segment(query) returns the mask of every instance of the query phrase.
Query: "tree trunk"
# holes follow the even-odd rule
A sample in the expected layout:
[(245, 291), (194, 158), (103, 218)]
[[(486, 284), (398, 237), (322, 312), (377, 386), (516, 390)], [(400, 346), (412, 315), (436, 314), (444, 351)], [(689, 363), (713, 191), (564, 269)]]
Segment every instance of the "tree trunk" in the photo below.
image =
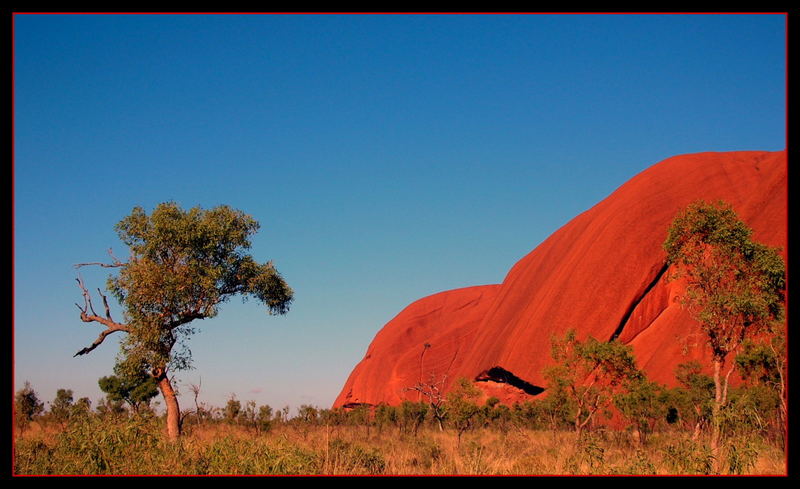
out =
[(720, 417), (720, 413), (723, 401), (724, 386), (720, 374), (723, 364), (723, 360), (719, 358), (714, 358), (713, 363), (714, 372), (713, 376), (715, 387), (715, 398), (712, 410), (712, 422), (711, 445), (712, 454), (714, 458), (715, 473), (719, 474), (721, 470), (722, 465), (720, 457), (720, 445), (719, 447), (721, 433), (720, 428), (721, 421)]
[(180, 411), (177, 398), (166, 373), (162, 373), (158, 379), (158, 386), (161, 392), (165, 402), (167, 417), (166, 421), (168, 438), (173, 441), (177, 440), (180, 435)]
[(637, 425), (635, 425), (632, 432), (632, 436), (635, 446), (642, 447), (644, 444), (643, 433), (645, 432)]

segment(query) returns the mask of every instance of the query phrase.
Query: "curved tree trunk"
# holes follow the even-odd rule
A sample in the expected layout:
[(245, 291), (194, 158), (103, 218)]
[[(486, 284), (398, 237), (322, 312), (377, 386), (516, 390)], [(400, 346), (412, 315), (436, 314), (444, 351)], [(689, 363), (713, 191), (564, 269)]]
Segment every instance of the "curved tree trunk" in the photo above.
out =
[(180, 435), (180, 411), (177, 397), (173, 389), (166, 373), (162, 373), (157, 379), (158, 385), (165, 402), (167, 417), (166, 421), (168, 438), (173, 441), (177, 440)]
[(723, 386), (723, 381), (720, 374), (723, 364), (723, 360), (716, 357), (713, 361), (713, 376), (715, 387), (715, 398), (712, 410), (712, 422), (711, 445), (711, 449), (714, 459), (715, 469), (715, 473), (719, 474), (721, 470), (722, 465), (720, 457), (721, 455), (719, 446), (721, 434), (720, 426), (721, 422), (720, 415), (721, 408), (724, 401), (724, 392), (727, 386)]

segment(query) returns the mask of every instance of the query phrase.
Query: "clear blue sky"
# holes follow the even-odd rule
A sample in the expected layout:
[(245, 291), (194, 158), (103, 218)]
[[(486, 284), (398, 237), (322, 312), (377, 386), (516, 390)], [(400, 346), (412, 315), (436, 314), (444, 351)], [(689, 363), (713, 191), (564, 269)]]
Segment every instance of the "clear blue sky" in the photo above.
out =
[[(43, 399), (52, 400), (58, 387), (73, 388), (76, 397), (101, 398), (96, 379), (112, 372), (117, 341), (108, 341), (88, 356), (71, 357), (94, 340), (101, 326), (79, 321), (75, 263), (106, 260), (108, 247), (127, 256), (112, 227), (136, 205), (149, 209), (171, 199), (185, 207), (227, 204), (245, 211), (262, 223), (251, 252), (261, 261), (272, 259), (297, 294), (290, 314), (271, 318), (254, 302), (231, 301), (190, 340), (195, 369), (177, 374), (184, 408), (193, 404), (187, 385), (202, 380), (201, 401), (220, 406), (231, 395), (273, 406), (313, 404), (328, 408), (378, 330), (412, 301), (439, 291), (502, 281), (509, 268), (559, 227), (647, 167), (672, 155), (705, 151), (785, 149), (785, 16), (779, 15), (16, 15), (14, 19), (15, 388), (28, 379)], [(103, 286), (107, 270), (82, 270), (89, 286)]]

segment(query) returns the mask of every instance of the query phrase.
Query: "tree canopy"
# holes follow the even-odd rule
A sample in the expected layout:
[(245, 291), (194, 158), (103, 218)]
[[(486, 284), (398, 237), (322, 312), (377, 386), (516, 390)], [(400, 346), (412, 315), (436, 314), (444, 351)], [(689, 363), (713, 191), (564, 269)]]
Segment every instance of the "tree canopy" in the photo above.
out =
[(33, 418), (41, 414), (44, 410), (44, 402), (42, 402), (28, 381), (26, 381), (23, 388), (16, 392), (14, 399), (14, 403), (15, 419), (21, 430), (25, 429)]
[(556, 364), (546, 369), (544, 373), (548, 381), (548, 388), (560, 402), (570, 402), (574, 408), (574, 423), (576, 432), (580, 438), (583, 428), (591, 421), (597, 412), (606, 408), (611, 404), (614, 395), (623, 387), (625, 382), (641, 377), (641, 373), (636, 366), (631, 347), (624, 345), (618, 341), (602, 342), (590, 336), (584, 341), (580, 341), (575, 330), (569, 330), (563, 338), (551, 337), (552, 350), (551, 354)]
[(724, 202), (710, 203), (699, 201), (690, 205), (677, 216), (670, 227), (667, 239), (664, 244), (668, 263), (675, 268), (671, 278), (686, 278), (687, 288), (681, 302), (688, 308), (703, 327), (715, 358), (722, 359), (741, 345), (748, 335), (755, 334), (775, 321), (782, 321), (785, 284), (785, 265), (777, 249), (752, 241), (752, 230), (739, 219), (731, 207)]
[(128, 368), (122, 368), (122, 365), (116, 365), (114, 375), (101, 377), (98, 381), (98, 385), (103, 392), (107, 394), (108, 399), (112, 401), (124, 401), (136, 412), (143, 406), (148, 406), (151, 399), (158, 394), (158, 387), (154, 378), (142, 369), (135, 370)]

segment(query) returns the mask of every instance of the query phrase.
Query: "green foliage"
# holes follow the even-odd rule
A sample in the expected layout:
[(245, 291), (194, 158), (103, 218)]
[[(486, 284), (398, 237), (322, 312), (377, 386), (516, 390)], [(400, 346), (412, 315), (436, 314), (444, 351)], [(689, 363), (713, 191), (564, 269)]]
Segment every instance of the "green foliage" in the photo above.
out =
[(319, 415), (321, 423), (327, 426), (337, 426), (343, 424), (346, 417), (344, 411), (340, 408), (335, 408), (333, 409), (324, 409), (319, 412)]
[(392, 406), (382, 403), (375, 407), (375, 422), (380, 432), (386, 427), (398, 426), (398, 409), (394, 406)]
[(512, 425), (514, 421), (514, 414), (509, 406), (503, 404), (499, 404), (499, 400), (495, 397), (489, 397), (481, 408), (481, 412), (478, 418), (484, 426), (492, 426), (499, 429), (501, 432), (506, 433)]
[(783, 328), (775, 328), (778, 330), (763, 342), (745, 341), (740, 352), (735, 359), (736, 366), (742, 377), (749, 384), (753, 386), (763, 386), (773, 391), (779, 404), (781, 419), (785, 417), (785, 404), (786, 354), (785, 349), (786, 338)]
[(583, 459), (589, 466), (591, 473), (598, 473), (598, 469), (604, 466), (606, 449), (602, 445), (596, 437), (588, 437), (587, 439), (582, 441), (580, 445), (580, 452)]
[(116, 364), (114, 369), (115, 375), (103, 377), (98, 380), (99, 387), (111, 401), (125, 401), (135, 413), (140, 407), (149, 405), (150, 400), (158, 394), (158, 387), (154, 378), (145, 371), (142, 365), (130, 365), (130, 361)]
[(272, 423), (273, 409), (268, 405), (263, 405), (259, 407), (258, 414), (256, 418), (256, 425), (259, 432), (265, 432), (269, 431), (272, 427)]
[(741, 352), (737, 355), (735, 360), (737, 368), (743, 379), (770, 385), (776, 385), (780, 383), (780, 378), (777, 365), (777, 359), (774, 351), (765, 344), (748, 340), (743, 343)]
[(118, 465), (123, 463), (133, 453), (157, 452), (159, 448), (159, 440), (158, 425), (153, 418), (138, 417), (125, 419), (119, 423), (109, 425), (107, 421), (97, 417), (92, 417), (71, 425), (59, 438), (55, 451), (75, 455), (71, 464), (66, 467), (66, 473), (95, 474), (105, 474), (120, 473)]
[(285, 406), (280, 409), (275, 411), (273, 420), (280, 423), (286, 423), (290, 421), (289, 416), (289, 410), (290, 410), (289, 406)]
[(480, 395), (480, 391), (467, 379), (462, 377), (456, 380), (455, 386), (450, 392), (447, 397), (446, 405), (446, 414), (447, 418), (453, 425), (457, 431), (459, 443), (462, 434), (473, 427), (475, 419), (482, 411), (481, 407), (477, 405), (476, 400)]
[(574, 406), (574, 426), (579, 434), (597, 412), (608, 407), (612, 402), (613, 394), (621, 389), (624, 383), (640, 377), (641, 374), (636, 367), (631, 348), (616, 341), (602, 342), (590, 337), (583, 342), (579, 341), (574, 330), (569, 330), (563, 339), (552, 338), (552, 356), (556, 364), (546, 369), (544, 373), (548, 381), (548, 397), (553, 396), (553, 402), (558, 404), (549, 407), (559, 415), (570, 407), (567, 400)]
[(422, 425), (429, 411), (429, 405), (423, 401), (419, 402), (415, 402), (404, 400), (399, 407), (399, 421), (401, 431), (407, 433), (411, 432), (416, 435), (420, 426)]
[(89, 416), (72, 422), (67, 429), (57, 435), (54, 443), (48, 444), (38, 439), (23, 439), (16, 445), (14, 467), (16, 474), (76, 474), (80, 475), (191, 474), (201, 475), (214, 474), (315, 474), (321, 471), (322, 455), (279, 440), (266, 441), (261, 437), (238, 438), (228, 437), (213, 440), (207, 444), (168, 443), (165, 439), (159, 419), (151, 416), (138, 416), (111, 418)]
[(593, 474), (603, 474), (606, 467), (606, 449), (600, 439), (596, 436), (590, 434), (584, 438), (580, 439), (575, 451), (563, 461), (563, 471), (570, 474), (580, 474), (584, 473)]
[(239, 414), (239, 422), (246, 427), (251, 428), (257, 428), (256, 423), (257, 414), (256, 405), (255, 401), (250, 400), (245, 403), (243, 408)]
[(242, 410), (241, 402), (234, 397), (236, 396), (231, 396), (228, 401), (224, 409), (224, 418), (226, 422), (230, 424), (234, 424), (238, 423)]
[(303, 404), (298, 408), (298, 412), (297, 416), (300, 421), (307, 424), (314, 426), (318, 424), (319, 418), (319, 410), (315, 407), (311, 405)]
[(123, 307), (129, 332), (122, 344), (123, 356), (150, 369), (164, 369), (168, 364), (174, 371), (190, 367), (191, 355), (184, 342), (194, 331), (189, 325), (193, 320), (214, 317), (220, 305), (234, 295), (241, 294), (243, 298), (254, 297), (265, 304), (269, 313), (280, 314), (287, 312), (292, 299), (292, 291), (271, 263), (259, 264), (246, 252), (250, 247), (250, 238), (259, 228), (258, 223), (250, 216), (224, 205), (207, 210), (196, 207), (184, 212), (176, 203), (160, 203), (149, 216), (139, 207), (116, 225), (121, 240), (130, 248), (131, 259), (120, 268), (119, 274), (108, 279), (108, 288)]
[(51, 403), (50, 409), (50, 413), (56, 421), (63, 423), (67, 421), (71, 416), (73, 412), (73, 394), (72, 390), (64, 389), (58, 389), (56, 396)]
[[(779, 409), (780, 401), (776, 392), (768, 387), (760, 385), (744, 386), (732, 390), (729, 396), (729, 400), (720, 412), (720, 422), (722, 429), (729, 437), (763, 435), (768, 433)], [(782, 430), (784, 426), (777, 426), (777, 430)]]
[(120, 400), (113, 400), (106, 396), (98, 401), (96, 408), (96, 412), (102, 417), (120, 417), (128, 413), (127, 412), (124, 406), (124, 402)]
[(371, 423), (370, 407), (365, 404), (361, 404), (352, 408), (347, 414), (347, 419), (349, 423), (354, 426), (369, 426)]
[(701, 365), (696, 360), (679, 364), (676, 369), (676, 377), (682, 388), (668, 390), (669, 403), (678, 411), (680, 419), (685, 427), (694, 426), (697, 431), (708, 424), (711, 419), (715, 393), (715, 387), (713, 379), (701, 372)]
[(628, 458), (621, 467), (611, 471), (612, 474), (627, 475), (653, 475), (657, 474), (656, 466), (645, 451), (641, 450), (637, 450), (634, 457)]
[(648, 379), (643, 375), (626, 383), (624, 390), (614, 395), (613, 400), (614, 404), (622, 415), (637, 429), (642, 444), (646, 443), (646, 436), (653, 432), (657, 421), (666, 418), (668, 399), (665, 387)]
[(24, 430), (35, 417), (40, 415), (44, 410), (44, 403), (40, 401), (36, 393), (27, 380), (22, 388), (15, 395), (14, 402), (15, 420), (20, 428)]
[(713, 473), (714, 469), (714, 458), (710, 450), (707, 446), (698, 444), (689, 440), (682, 440), (678, 442), (669, 444), (662, 450), (663, 459), (670, 473), (676, 474), (699, 475), (708, 475)]
[(702, 373), (702, 368), (699, 362), (695, 361), (691, 361), (677, 365), (675, 377), (685, 390), (692, 405), (697, 406), (698, 415), (705, 416), (710, 416), (711, 408), (711, 404), (714, 398), (714, 382), (712, 378)]
[(687, 290), (682, 300), (702, 326), (716, 359), (722, 360), (749, 336), (783, 319), (783, 308), (785, 284), (785, 265), (777, 250), (751, 240), (752, 231), (740, 220), (729, 205), (721, 201), (714, 204), (699, 201), (690, 205), (676, 217), (670, 228), (664, 245), (668, 264), (675, 266), (675, 272), (670, 278), (686, 278)]
[(726, 458), (729, 474), (736, 475), (741, 475), (746, 473), (755, 466), (758, 456), (758, 450), (756, 445), (751, 438), (741, 438), (733, 440), (729, 445)]
[(75, 419), (79, 419), (85, 417), (89, 415), (91, 411), (91, 400), (87, 397), (82, 397), (77, 400), (72, 406), (72, 410), (70, 418)]

